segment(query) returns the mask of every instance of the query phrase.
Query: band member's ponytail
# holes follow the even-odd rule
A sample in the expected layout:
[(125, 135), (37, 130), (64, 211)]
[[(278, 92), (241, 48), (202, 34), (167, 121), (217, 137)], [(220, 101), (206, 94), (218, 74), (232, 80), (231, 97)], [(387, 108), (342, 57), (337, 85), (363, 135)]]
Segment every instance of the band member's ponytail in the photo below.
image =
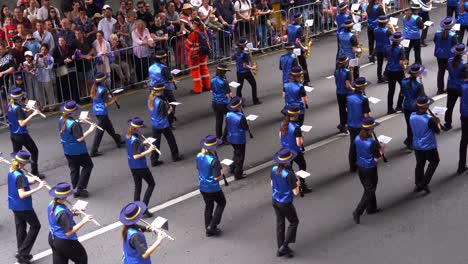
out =
[(131, 135), (138, 134), (138, 132), (137, 128), (133, 127), (134, 126), (129, 126), (128, 130), (127, 131), (127, 138), (129, 139), (133, 136)]
[(281, 135), (282, 135), (286, 136), (288, 133), (288, 128), (290, 120), (288, 116), (285, 116), (283, 119), (281, 126), (281, 130), (280, 128)]
[(371, 137), (372, 133), (372, 130), (367, 130), (361, 129), (359, 136), (361, 140), (364, 140), (370, 137)]
[(98, 82), (94, 82), (90, 90), (90, 97), (94, 99), (97, 97), (97, 88), (99, 84)]
[(282, 171), (285, 167), (285, 165), (283, 164), (278, 164), (278, 167), (276, 172), (276, 176), (280, 176)]
[(442, 32), (441, 39), (444, 40), (448, 39), (449, 35), (449, 30), (443, 30)]
[(66, 126), (66, 122), (69, 118), (69, 114), (65, 112), (63, 113), (62, 114), (61, 128), (60, 133), (61, 133), (65, 132)]
[(54, 198), (53, 203), (52, 209), (51, 210), (50, 215), (53, 215), (56, 207), (58, 203), (59, 202), (57, 202), (59, 198)]
[(126, 239), (127, 234), (129, 227), (130, 226), (124, 225), (123, 224), (122, 233), (122, 238), (124, 242)]
[(20, 169), (20, 164), (16, 159), (12, 159), (10, 169), (11, 171), (15, 171)]
[(453, 60), (452, 61), (451, 65), (453, 69), (454, 68), (457, 68), (459, 65), (462, 59), (462, 55), (455, 55)]

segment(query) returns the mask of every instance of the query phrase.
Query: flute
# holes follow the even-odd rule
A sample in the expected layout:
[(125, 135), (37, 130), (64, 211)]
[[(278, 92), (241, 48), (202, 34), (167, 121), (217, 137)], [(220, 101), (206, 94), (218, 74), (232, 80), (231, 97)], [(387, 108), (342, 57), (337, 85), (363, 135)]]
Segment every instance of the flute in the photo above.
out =
[(96, 128), (102, 131), (104, 131), (104, 129), (96, 124), (97, 123), (94, 123), (86, 119), (80, 119), (80, 120), (85, 122), (91, 125), (96, 125)]
[(40, 112), (38, 114), (42, 116), (44, 118), (46, 118), (46, 115), (45, 115), (36, 108), (34, 107), (27, 107), (24, 109), (28, 110), (29, 109), (33, 110), (37, 110)]
[(156, 152), (160, 155), (161, 155), (161, 152), (160, 151), (155, 145), (148, 141), (148, 140), (144, 135), (140, 134), (140, 135), (146, 143), (147, 143), (151, 146), (154, 147)]
[[(87, 214), (83, 211), (80, 209), (71, 207), (73, 208), (71, 209), (74, 209), (80, 213), (81, 214), (85, 216), (88, 216), (88, 214)], [(101, 223), (100, 225), (95, 219), (91, 219), (92, 222), (96, 225), (100, 227), (101, 227)], [(73, 206), (68, 200), (65, 200), (65, 201), (68, 205)]]
[(160, 228), (156, 228), (152, 227), (150, 223), (149, 223), (143, 219), (139, 219), (139, 221), (140, 221), (146, 225), (146, 227), (153, 231), (153, 232), (157, 234), (161, 234), (164, 237), (166, 237), (173, 241), (176, 240), (168, 234), (163, 230)]

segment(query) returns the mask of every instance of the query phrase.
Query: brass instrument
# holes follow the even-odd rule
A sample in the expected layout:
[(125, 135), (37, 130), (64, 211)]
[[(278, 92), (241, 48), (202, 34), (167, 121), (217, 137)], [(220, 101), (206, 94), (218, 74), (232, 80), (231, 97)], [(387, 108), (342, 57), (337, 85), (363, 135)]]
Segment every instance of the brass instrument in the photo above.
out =
[(255, 75), (256, 75), (258, 71), (256, 67), (257, 65), (257, 64), (253, 59), (252, 52), (250, 48), (248, 46), (247, 48), (250, 60), (250, 66), (255, 67), (255, 69), (251, 69), (252, 74)]

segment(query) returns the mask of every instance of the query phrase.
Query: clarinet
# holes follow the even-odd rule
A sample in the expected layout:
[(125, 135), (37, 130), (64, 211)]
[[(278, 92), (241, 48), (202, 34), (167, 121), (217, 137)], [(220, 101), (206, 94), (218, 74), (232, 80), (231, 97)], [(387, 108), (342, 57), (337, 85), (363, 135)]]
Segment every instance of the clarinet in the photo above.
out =
[[(225, 184), (225, 186), (229, 186), (229, 184), (224, 173), (222, 173), (221, 177), (222, 175), (223, 179)], [(216, 151), (215, 150), (215, 155), (219, 162), (219, 158)]]
[[(116, 98), (109, 87), (106, 86), (106, 90), (107, 89), (109, 93), (112, 98)], [(115, 104), (118, 110), (121, 107), (117, 100), (115, 100)]]
[[(248, 130), (249, 136), (251, 139), (254, 138), (254, 137), (250, 129), (250, 125), (248, 125)], [(245, 114), (242, 109), (241, 112), (244, 116), (245, 118)]]

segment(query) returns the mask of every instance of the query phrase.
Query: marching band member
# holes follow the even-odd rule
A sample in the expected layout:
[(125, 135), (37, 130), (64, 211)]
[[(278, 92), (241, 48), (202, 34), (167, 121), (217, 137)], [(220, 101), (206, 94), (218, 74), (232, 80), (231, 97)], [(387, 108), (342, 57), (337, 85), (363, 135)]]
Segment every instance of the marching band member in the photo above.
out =
[(233, 163), (230, 168), (231, 172), (234, 173), (235, 180), (239, 180), (245, 178), (243, 171), (243, 166), (245, 157), (246, 141), (246, 132), (249, 128), (249, 126), (245, 116), (244, 115), (242, 109), (245, 100), (237, 96), (232, 98), (227, 107), (229, 111), (226, 116), (226, 122), (228, 134), (227, 135), (228, 142), (232, 145), (233, 149)]
[(282, 77), (283, 85), (288, 82), (289, 82), (290, 76), (290, 70), (291, 70), (293, 66), (297, 66), (298, 62), (298, 58), (297, 57), (293, 52), (295, 47), (294, 43), (289, 43), (289, 42), (284, 45), (285, 51), (286, 49), (286, 54), (283, 54), (280, 58), (279, 68), (282, 72)]
[[(413, 146), (416, 158), (415, 179), (415, 187), (414, 192), (426, 191), (426, 193), (430, 193), (428, 186), (437, 167), (440, 162), (435, 134), (440, 134), (440, 121), (427, 113), (428, 107), (435, 101), (425, 96), (417, 97), (416, 104), (418, 109), (417, 112), (411, 113), (410, 122), (413, 134)], [(427, 160), (429, 164), (426, 171), (424, 171)]]
[[(21, 150), (12, 155), (13, 159), (8, 175), (8, 199), (9, 209), (13, 212), (15, 219), (17, 246), (17, 252), (16, 257), (19, 263), (29, 263), (33, 256), (30, 253), (39, 232), (41, 225), (33, 208), (32, 203), (32, 195), (44, 187), (45, 182), (43, 181), (28, 177), (21, 171), (26, 165), (31, 163), (31, 154), (27, 151)], [(30, 184), (38, 183), (37, 187), (33, 189), (30, 188)], [(30, 225), (29, 232), (27, 232), (27, 225)]]
[(93, 219), (92, 215), (85, 215), (80, 222), (76, 224), (73, 218), (77, 213), (71, 211), (65, 204), (68, 197), (76, 192), (69, 183), (61, 182), (56, 185), (49, 191), (49, 195), (55, 198), (49, 203), (47, 212), (50, 232), (48, 239), (49, 244), (52, 250), (53, 260), (53, 264), (59, 264), (68, 263), (68, 259), (76, 263), (87, 264), (88, 260), (87, 254), (85, 249), (79, 241), (76, 233), (87, 223)]
[(455, 22), (451, 17), (447, 17), (441, 21), (440, 25), (441, 29), (437, 30), (434, 36), (434, 40), (435, 46), (434, 55), (437, 59), (438, 66), (437, 81), (437, 94), (441, 94), (445, 93), (444, 84), (445, 70), (446, 72), (448, 64), (448, 60), (452, 55), (451, 48), (457, 44), (457, 37), (455, 33), (450, 30), (454, 26)]
[(347, 129), (346, 125), (347, 121), (347, 111), (346, 107), (347, 101), (347, 96), (350, 95), (352, 90), (351, 85), (351, 74), (349, 69), (347, 68), (349, 59), (345, 55), (341, 55), (338, 59), (336, 64), (336, 68), (334, 74), (336, 87), (336, 91), (338, 106), (340, 121), (339, 125), (337, 127), (341, 133), (347, 133)]
[[(107, 77), (105, 73), (96, 73), (95, 81), (90, 90), (90, 95), (93, 100), (93, 113), (96, 117), (98, 121), (97, 125), (104, 129), (114, 140), (119, 149), (125, 142), (120, 135), (116, 133), (111, 121), (108, 116), (108, 107), (113, 104), (117, 101), (116, 97), (109, 94), (108, 90), (105, 86)], [(98, 151), (104, 132), (98, 129), (96, 132), (91, 150), (90, 156), (94, 157), (102, 155), (102, 153)]]
[(405, 56), (409, 61), (409, 57), (411, 49), (414, 48), (415, 63), (421, 64), (421, 37), (420, 30), (424, 28), (424, 25), (420, 16), (416, 15), (422, 7), (418, 4), (413, 3), (410, 8), (405, 11), (405, 16), (402, 18), (403, 22), (403, 37), (410, 40), (409, 47), (404, 49), (406, 54)]
[[(126, 143), (128, 164), (132, 173), (135, 185), (134, 196), (134, 201), (140, 201), (142, 186), (142, 180), (145, 180), (148, 186), (144, 196), (143, 201), (146, 206), (147, 207), (155, 186), (155, 182), (152, 174), (147, 165), (146, 156), (156, 150), (154, 146), (149, 146), (146, 151), (144, 146), (145, 142), (142, 142), (140, 138), (141, 129), (145, 128), (143, 119), (136, 117), (135, 118), (128, 120), (128, 131), (126, 137)], [(147, 217), (151, 217), (154, 215), (147, 210), (143, 212), (143, 216)]]
[[(404, 47), (399, 44), (404, 38), (401, 32), (395, 32), (391, 38), (391, 46), (386, 47), (384, 56), (387, 61), (385, 72), (388, 79), (387, 109), (387, 114), (391, 114), (402, 110), (402, 99), (401, 95), (402, 85), (402, 80), (405, 76), (404, 72), (406, 67), (405, 62), (405, 54)], [(393, 102), (397, 81), (400, 86), (400, 90), (397, 103), (396, 109), (393, 108)]]
[(299, 114), (297, 122), (299, 126), (302, 126), (304, 122), (305, 112), (305, 108), (308, 108), (308, 100), (306, 92), (302, 83), (303, 79), (303, 72), (301, 66), (294, 66), (290, 72), (290, 82), (284, 84), (282, 96), (285, 101), (285, 105), (288, 106), (294, 104), (299, 105), (301, 109), (301, 113)]
[[(342, 32), (340, 32), (338, 36), (339, 46), (339, 56), (343, 55), (348, 57), (350, 59), (356, 58), (356, 52), (360, 52), (358, 46), (359, 43), (357, 37), (351, 31), (354, 24), (352, 19), (348, 19), (343, 23), (344, 28)], [(359, 76), (359, 66), (353, 66), (353, 79), (356, 80)]]
[(151, 264), (150, 256), (159, 247), (164, 237), (159, 232), (156, 240), (149, 248), (143, 232), (149, 232), (151, 231), (149, 227), (144, 227), (137, 224), (137, 223), (143, 216), (143, 212), (147, 212), (147, 206), (142, 202), (137, 201), (130, 203), (123, 207), (120, 213), (119, 220), (123, 225), (122, 231), (123, 247), (123, 264)]
[(390, 37), (394, 32), (393, 27), (387, 27), (388, 18), (384, 15), (378, 17), (378, 25), (374, 28), (373, 32), (375, 39), (376, 44), (375, 49), (375, 54), (377, 58), (377, 71), (378, 83), (383, 83), (388, 79), (382, 76), (382, 69), (384, 58), (384, 54), (387, 47), (390, 46)]
[[(427, 47), (427, 45), (425, 41), (427, 37), (427, 35), (429, 28), (428, 26), (424, 26), (421, 33), (421, 47)], [(421, 17), (423, 25), (426, 21), (430, 21), (429, 12), (430, 11), (426, 11), (421, 8), (421, 9), (418, 13), (419, 16)], [(422, 0), (420, 1), (426, 5), (430, 5), (432, 4), (432, 0)]]
[[(152, 86), (159, 82), (164, 83), (165, 87), (163, 95), (166, 100), (170, 103), (172, 102), (176, 102), (176, 99), (174, 95), (174, 85), (173, 87), (174, 79), (169, 68), (167, 65), (167, 54), (165, 50), (157, 50), (155, 56), (155, 63), (149, 67), (149, 76), (150, 80), (149, 85)], [(171, 129), (175, 129), (173, 124), (176, 119), (175, 114), (176, 106), (172, 106), (173, 111), (169, 114), (168, 119)]]
[[(81, 106), (72, 100), (64, 103), (61, 108), (62, 115), (58, 123), (58, 127), (65, 156), (67, 159), (70, 172), (71, 181), (74, 189), (78, 189), (74, 193), (74, 197), (81, 197), (85, 198), (90, 195), (86, 189), (89, 181), (90, 175), (94, 165), (88, 152), (85, 140), (96, 129), (97, 125), (93, 123), (86, 132), (83, 133), (83, 129), (80, 123), (73, 118), (73, 114), (81, 110)], [(80, 172), (80, 167), (83, 167), (81, 173)]]
[(212, 107), (215, 114), (216, 120), (215, 129), (217, 138), (222, 138), (223, 143), (227, 143), (227, 132), (226, 127), (223, 134), (223, 123), (225, 116), (228, 112), (227, 108), (230, 98), (232, 98), (232, 93), (226, 77), (226, 72), (230, 71), (226, 64), (220, 62), (216, 69), (216, 76), (211, 79), (212, 95)]
[[(169, 125), (168, 116), (172, 110), (172, 108), (166, 100), (162, 97), (165, 87), (164, 83), (155, 83), (154, 87), (150, 87), (150, 93), (148, 99), (148, 109), (151, 119), (153, 134), (153, 136), (156, 140), (155, 145), (159, 150), (161, 143), (161, 138), (163, 134), (166, 139), (170, 149), (173, 161), (176, 162), (182, 160), (183, 156), (179, 154), (179, 150), (173, 133)], [(159, 160), (159, 154), (154, 150), (151, 155), (151, 162), (153, 167), (160, 165), (164, 162)]]
[(189, 36), (185, 41), (185, 47), (187, 55), (188, 61), (191, 71), (192, 78), (194, 82), (193, 90), (191, 90), (191, 93), (198, 94), (202, 92), (202, 86), (205, 91), (210, 90), (210, 77), (208, 68), (207, 64), (208, 58), (211, 49), (208, 36), (204, 24), (199, 17), (197, 17), (191, 20), (193, 29)]
[[(286, 106), (282, 111), (284, 118), (281, 124), (280, 132), (280, 136), (281, 144), (283, 148), (287, 148), (298, 154), (292, 161), (298, 165), (299, 169), (306, 171), (307, 164), (301, 149), (303, 147), (304, 139), (301, 130), (300, 126), (297, 122), (300, 115), (302, 111), (298, 104), (291, 104)], [(301, 189), (300, 189), (302, 193), (309, 193), (312, 191), (307, 185), (304, 178), (300, 178), (301, 184)]]
[[(375, 62), (374, 45), (375, 40), (375, 36), (374, 31), (376, 27), (377, 29), (378, 23), (383, 23), (379, 21), (381, 17), (379, 16), (385, 16), (385, 8), (382, 3), (378, 0), (370, 0), (368, 5), (366, 11), (368, 18), (368, 26), (367, 31), (369, 47), (369, 61), (373, 63)], [(378, 47), (378, 45), (375, 46)]]
[(462, 77), (464, 80), (461, 90), (460, 103), (460, 108), (461, 130), (461, 135), (459, 151), (459, 160), (458, 165), (457, 174), (462, 174), (467, 170), (466, 159), (467, 155), (468, 137), (468, 64), (465, 64), (462, 73)]
[(466, 46), (463, 44), (458, 44), (451, 49), (451, 51), (455, 56), (450, 58), (448, 61), (448, 69), (447, 94), (447, 105), (446, 103), (447, 110), (445, 113), (445, 119), (444, 130), (447, 131), (452, 128), (452, 116), (453, 110), (458, 98), (460, 95), (461, 87), (463, 83), (462, 72), (466, 63), (461, 57), (466, 53)]
[(340, 13), (336, 14), (336, 24), (337, 28), (336, 32), (337, 42), (337, 53), (336, 57), (338, 58), (339, 54), (339, 38), (338, 40), (339, 33), (340, 33), (344, 30), (344, 26), (343, 25), (346, 19), (352, 19), (352, 18), (349, 14), (348, 5), (346, 1), (342, 1), (344, 2), (339, 3), (338, 8)]
[(455, 18), (459, 16), (460, 0), (448, 0), (447, 3), (447, 10), (446, 8), (447, 13), (447, 17), (450, 17), (454, 16)]
[[(468, 1), (462, 0), (460, 0), (460, 13), (458, 17), (457, 15), (457, 23), (460, 24), (460, 30), (458, 33), (459, 42), (463, 44), (463, 40), (465, 32), (466, 31), (468, 30), (468, 12), (465, 11), (468, 11)], [(468, 45), (468, 40), (467, 43)]]
[[(289, 243), (295, 243), (299, 220), (293, 202), (294, 196), (298, 196), (301, 183), (297, 178), (291, 167), (291, 163), (297, 155), (297, 153), (287, 148), (282, 148), (274, 155), (274, 160), (276, 164), (272, 169), (271, 174), (272, 196), (272, 203), (276, 216), (276, 232), (278, 249), (277, 252), (277, 256), (280, 257), (285, 256), (289, 258), (293, 257), (293, 252), (289, 247)], [(285, 232), (285, 219), (289, 220), (289, 224), (287, 232)]]
[(407, 136), (404, 143), (409, 150), (413, 150), (413, 135), (410, 123), (410, 118), (413, 112), (417, 111), (416, 105), (416, 101), (418, 97), (423, 96), (425, 93), (423, 84), (416, 79), (425, 71), (424, 66), (417, 64), (413, 64), (407, 69), (407, 73), (411, 76), (402, 80), (401, 93), (400, 98), (403, 98), (403, 111), (407, 127)]
[[(226, 205), (226, 200), (223, 192), (218, 182), (224, 178), (225, 170), (221, 165), (216, 152), (216, 147), (222, 143), (222, 140), (210, 134), (200, 141), (201, 152), (197, 154), (197, 165), (199, 184), (199, 189), (203, 197), (205, 204), (204, 218), (207, 237), (220, 235), (221, 231), (218, 227), (221, 220), (224, 209)], [(214, 203), (216, 203), (216, 210), (214, 207)]]
[[(288, 25), (287, 30), (288, 42), (295, 44), (295, 48), (301, 48), (301, 54), (302, 55), (298, 56), (299, 63), (302, 68), (304, 72), (304, 84), (307, 85), (310, 81), (308, 70), (307, 62), (304, 54), (309, 49), (303, 45), (302, 41), (304, 38), (303, 29), (307, 30), (307, 28), (302, 27), (302, 14), (297, 12), (294, 16), (294, 19), (291, 24)], [(305, 40), (306, 43), (310, 40)]]
[(384, 152), (384, 147), (380, 145), (380, 143), (373, 138), (373, 130), (380, 124), (371, 117), (366, 117), (361, 124), (361, 129), (359, 135), (355, 137), (354, 141), (353, 150), (356, 154), (357, 158), (357, 163), (359, 178), (364, 190), (362, 197), (355, 210), (353, 213), (353, 219), (356, 224), (360, 224), (360, 218), (366, 209), (367, 214), (374, 214), (379, 212), (380, 208), (377, 207), (376, 194), (375, 196), (378, 180), (378, 161), (381, 159)]
[(257, 65), (251, 65), (251, 61), (252, 59), (250, 54), (244, 49), (248, 43), (248, 38), (241, 38), (237, 44), (237, 49), (234, 54), (235, 62), (236, 60), (237, 76), (237, 82), (241, 85), (237, 87), (236, 94), (238, 97), (242, 97), (242, 91), (244, 80), (248, 81), (252, 89), (252, 94), (253, 104), (256, 105), (263, 103), (258, 99), (257, 92), (257, 84), (254, 76), (252, 71), (257, 69)]
[(7, 114), (10, 133), (10, 137), (12, 144), (14, 153), (20, 151), (24, 146), (31, 154), (31, 173), (37, 176), (42, 179), (46, 177), (38, 172), (38, 156), (39, 152), (35, 142), (30, 135), (28, 130), (27, 125), (32, 119), (36, 115), (40, 114), (40, 110), (33, 110), (32, 114), (27, 117), (22, 107), (22, 102), (25, 97), (25, 94), (21, 88), (13, 88), (7, 96), (9, 101), (7, 108)]
[(352, 85), (353, 93), (347, 97), (347, 108), (348, 112), (347, 117), (349, 133), (350, 137), (349, 160), (350, 171), (354, 173), (357, 169), (356, 160), (356, 153), (357, 152), (353, 151), (356, 136), (360, 133), (361, 125), (363, 119), (368, 117), (371, 111), (370, 110), (368, 98), (363, 94), (365, 89), (368, 84), (364, 77), (358, 77)]

